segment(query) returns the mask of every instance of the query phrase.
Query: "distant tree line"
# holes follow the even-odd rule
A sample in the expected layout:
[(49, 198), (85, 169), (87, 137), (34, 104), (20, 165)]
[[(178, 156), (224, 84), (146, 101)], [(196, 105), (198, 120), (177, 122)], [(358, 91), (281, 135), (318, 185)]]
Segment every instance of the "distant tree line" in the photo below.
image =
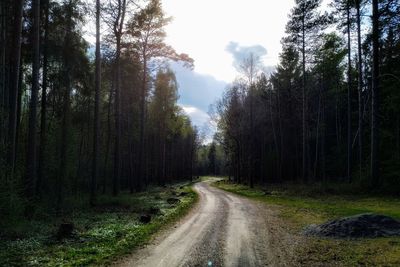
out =
[(226, 158), (224, 152), (223, 147), (219, 144), (218, 140), (213, 139), (211, 143), (207, 144), (202, 144), (198, 147), (197, 152), (195, 173), (198, 175), (205, 176), (209, 175), (214, 176), (226, 176), (227, 174)]
[[(80, 0), (1, 0), (0, 5), (0, 194), (1, 198), (0, 211), (2, 215), (15, 211), (15, 203), (22, 203), (28, 216), (36, 203), (42, 201), (53, 203), (55, 210), (62, 212), (68, 197), (82, 195), (90, 195), (90, 203), (95, 206), (97, 194), (111, 193), (116, 196), (121, 190), (138, 191), (144, 190), (149, 184), (163, 185), (174, 180), (192, 179), (198, 140), (196, 129), (177, 104), (178, 96), (177, 92), (178, 86), (174, 73), (168, 67), (167, 61), (179, 61), (189, 68), (193, 67), (193, 61), (187, 54), (179, 54), (164, 41), (166, 35), (164, 29), (171, 19), (164, 14), (160, 0), (136, 1), (119, 0), (95, 1), (88, 4)], [(84, 26), (93, 22), (90, 17), (95, 18), (96, 46), (92, 47), (84, 37)]]
[(237, 181), (252, 185), (274, 182), (291, 182), (312, 183), (341, 182), (365, 185), (369, 189), (385, 189), (397, 192), (400, 173), (400, 78), (400, 2), (396, 0), (343, 0), (330, 2), (330, 12), (321, 13), (321, 0), (296, 0), (286, 27), (286, 35), (282, 40), (282, 50), (279, 64), (270, 76), (263, 73), (260, 58), (251, 53), (239, 67), (242, 77), (233, 83), (214, 107), (215, 118), (218, 123), (218, 135), (228, 159), (228, 172)]

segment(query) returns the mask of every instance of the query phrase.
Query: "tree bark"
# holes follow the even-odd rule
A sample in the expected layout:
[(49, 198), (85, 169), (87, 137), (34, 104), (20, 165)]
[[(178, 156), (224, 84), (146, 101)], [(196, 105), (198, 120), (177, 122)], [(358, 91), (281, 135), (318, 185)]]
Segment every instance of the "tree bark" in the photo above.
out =
[(363, 101), (362, 97), (363, 85), (363, 67), (362, 52), (361, 31), (361, 27), (360, 0), (356, 0), (357, 20), (357, 28), (358, 62), (358, 117), (358, 128), (359, 133), (358, 137), (359, 159), (359, 166), (360, 178), (362, 178), (363, 160)]
[(303, 156), (302, 161), (302, 172), (303, 182), (307, 182), (308, 178), (307, 177), (308, 174), (307, 169), (307, 134), (306, 119), (307, 115), (306, 106), (306, 71), (305, 38), (305, 19), (303, 15), (302, 22), (302, 69), (303, 73), (302, 82), (302, 123), (303, 131), (302, 129), (303, 139), (302, 145), (303, 149), (302, 152)]
[(348, 0), (346, 12), (347, 18), (347, 34), (348, 56), (348, 77), (347, 86), (348, 86), (347, 91), (347, 176), (348, 182), (351, 182), (352, 151), (352, 141), (351, 134), (352, 136), (351, 121), (351, 78), (352, 80), (351, 73), (351, 31), (350, 26), (351, 28), (350, 15), (350, 4)]
[(95, 98), (94, 121), (94, 125), (93, 148), (93, 163), (92, 176), (90, 188), (90, 203), (93, 207), (96, 201), (96, 191), (99, 169), (98, 162), (99, 164), (99, 141), (100, 123), (99, 108), (100, 104), (101, 82), (101, 64), (100, 41), (100, 0), (96, 0), (96, 44), (95, 75)]
[(40, 197), (41, 193), (41, 189), (44, 178), (45, 160), (45, 156), (47, 141), (46, 131), (47, 131), (46, 125), (47, 121), (47, 102), (48, 72), (48, 47), (47, 47), (49, 31), (48, 27), (49, 23), (49, 0), (46, 0), (45, 5), (45, 21), (44, 30), (43, 51), (42, 49), (43, 57), (43, 62), (42, 85), (41, 105), (40, 139), (39, 155), (38, 172), (38, 176), (36, 184), (36, 195)]
[(106, 193), (107, 179), (107, 167), (109, 159), (109, 155), (111, 139), (111, 116), (112, 98), (112, 94), (114, 90), (115, 76), (113, 76), (112, 80), (112, 84), (109, 91), (109, 95), (107, 111), (107, 135), (106, 146), (104, 162), (103, 171), (104, 169), (103, 178), (103, 184), (102, 193), (104, 194)]
[(29, 203), (34, 194), (34, 186), (36, 181), (37, 169), (36, 153), (37, 121), (37, 106), (38, 102), (39, 80), (40, 58), (40, 0), (33, 0), (32, 3), (33, 18), (32, 37), (33, 52), (32, 73), (32, 83), (31, 92), (29, 113), (29, 117), (28, 138), (27, 140), (28, 144), (26, 162), (25, 193), (25, 197), (28, 199), (28, 203)]
[(60, 215), (62, 211), (63, 201), (64, 200), (63, 193), (64, 181), (68, 180), (67, 179), (67, 167), (69, 142), (70, 122), (69, 124), (70, 116), (70, 107), (72, 82), (71, 81), (71, 63), (69, 59), (70, 55), (69, 50), (72, 45), (71, 42), (72, 20), (73, 9), (71, 0), (67, 5), (67, 13), (66, 32), (64, 40), (63, 55), (63, 69), (65, 82), (64, 85), (63, 112), (61, 131), (60, 163), (59, 170), (57, 190), (57, 204), (56, 206), (57, 214)]
[(146, 52), (144, 52), (143, 55), (143, 69), (142, 86), (140, 96), (140, 122), (139, 143), (140, 141), (139, 148), (139, 175), (137, 185), (139, 191), (141, 188), (141, 180), (144, 179), (146, 164), (145, 165), (146, 160), (145, 151), (145, 110), (146, 100), (147, 78), (147, 61)]
[(14, 24), (13, 33), (13, 44), (11, 48), (11, 64), (10, 95), (10, 102), (8, 132), (8, 139), (7, 166), (9, 166), (9, 178), (13, 178), (15, 169), (16, 149), (17, 108), (18, 106), (17, 99), (19, 88), (20, 61), (21, 55), (21, 42), (22, 24), (23, 8), (24, 0), (14, 0), (14, 17), (13, 26)]
[[(7, 32), (8, 27), (7, 22), (8, 13), (7, 10), (7, 4), (5, 0), (0, 3), (0, 49), (1, 47), (0, 56), (0, 72), (1, 78), (0, 76), (1, 81), (0, 88), (0, 110), (1, 114), (0, 121), (0, 144), (3, 145), (5, 141), (5, 137), (4, 132), (7, 126), (6, 123), (5, 115), (7, 111), (8, 107), (7, 102), (8, 104), (8, 97), (7, 74), (6, 76), (7, 71), (6, 60), (8, 51)], [(3, 151), (0, 156), (3, 157)]]
[(117, 72), (116, 76), (115, 97), (115, 124), (116, 128), (115, 145), (114, 167), (113, 186), (113, 194), (114, 196), (118, 195), (119, 191), (119, 184), (121, 168), (121, 159), (120, 161), (121, 153), (121, 127), (120, 116), (121, 118), (120, 109), (121, 104), (120, 95), (121, 72), (120, 63), (120, 52), (121, 48), (120, 41), (120, 37), (117, 37), (117, 45), (116, 68), (116, 72)]
[(121, 68), (120, 64), (121, 46), (121, 40), (123, 32), (124, 21), (126, 9), (126, 0), (118, 0), (118, 16), (115, 25), (114, 32), (116, 39), (116, 60), (115, 58), (116, 66), (116, 73), (115, 96), (115, 108), (116, 112), (115, 117), (116, 132), (114, 166), (113, 189), (113, 194), (114, 196), (118, 195), (119, 191), (119, 186), (121, 171), (121, 135), (122, 131), (121, 124), (121, 87)]
[(379, 61), (380, 57), (379, 46), (380, 37), (379, 20), (379, 7), (378, 0), (372, 0), (372, 9), (373, 13), (372, 18), (372, 32), (373, 54), (372, 86), (372, 107), (371, 112), (372, 116), (371, 125), (371, 170), (372, 186), (378, 186), (380, 182), (380, 164), (379, 153), (380, 131), (380, 92), (379, 83), (380, 67)]

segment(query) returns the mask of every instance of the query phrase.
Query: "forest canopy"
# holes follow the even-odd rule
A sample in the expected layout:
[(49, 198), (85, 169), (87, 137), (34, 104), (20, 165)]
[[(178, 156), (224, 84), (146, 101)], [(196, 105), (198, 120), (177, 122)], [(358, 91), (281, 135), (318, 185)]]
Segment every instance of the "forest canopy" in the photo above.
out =
[(287, 22), (286, 33), (281, 42), (282, 46), (279, 63), (270, 76), (263, 72), (258, 55), (249, 53), (240, 68), (241, 75), (226, 91), (222, 99), (215, 104), (213, 113), (218, 125), (217, 137), (227, 156), (228, 175), (235, 181), (247, 183), (252, 186), (256, 183), (260, 184), (290, 182), (311, 184), (344, 183), (360, 186), (369, 192), (382, 190), (397, 193), (400, 170), (400, 119), (399, 115), (400, 57), (400, 6), (397, 0), (376, 0), (372, 1), (354, 0), (330, 1), (329, 12), (322, 10), (322, 0), (296, 0)]
[[(70, 197), (90, 194), (90, 203), (95, 206), (97, 194), (112, 193), (115, 197), (121, 191), (142, 191), (152, 184), (164, 185), (170, 181), (192, 179), (198, 136), (197, 130), (178, 104), (178, 84), (174, 73), (169, 67), (169, 62), (177, 61), (189, 68), (193, 68), (193, 60), (186, 54), (180, 54), (165, 42), (165, 26), (172, 20), (164, 14), (160, 0), (138, 1), (115, 0), (97, 1), (65, 0), (61, 1), (45, 0), (18, 1), (5, 0), (0, 3), (1, 20), (0, 118), (0, 194), (4, 200), (0, 205), (1, 214), (18, 213), (22, 211), (13, 209), (15, 205), (26, 206), (25, 211), (29, 213), (37, 202), (50, 202), (58, 213), (62, 213)], [(95, 25), (96, 39), (94, 44), (88, 43), (87, 25)], [(175, 158), (183, 158), (178, 163)]]

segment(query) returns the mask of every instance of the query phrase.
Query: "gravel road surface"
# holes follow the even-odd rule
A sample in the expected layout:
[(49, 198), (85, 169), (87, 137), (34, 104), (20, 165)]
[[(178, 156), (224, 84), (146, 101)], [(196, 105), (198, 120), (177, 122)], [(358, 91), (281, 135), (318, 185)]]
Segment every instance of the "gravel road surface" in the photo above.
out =
[(291, 236), (281, 223), (273, 210), (264, 205), (226, 192), (212, 187), (206, 181), (195, 184), (194, 189), (199, 193), (200, 199), (196, 207), (180, 222), (161, 236), (155, 239), (153, 243), (135, 252), (135, 254), (120, 262), (115, 266), (154, 267), (200, 266), (293, 266), (292, 257), (293, 248), (296, 244), (296, 239)]

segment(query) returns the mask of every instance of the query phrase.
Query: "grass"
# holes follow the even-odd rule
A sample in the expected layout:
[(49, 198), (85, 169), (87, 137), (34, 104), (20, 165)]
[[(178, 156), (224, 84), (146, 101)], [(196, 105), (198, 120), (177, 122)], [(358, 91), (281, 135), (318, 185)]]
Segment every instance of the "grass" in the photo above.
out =
[[(148, 242), (156, 232), (183, 216), (197, 200), (197, 195), (189, 185), (178, 184), (167, 188), (153, 188), (147, 192), (132, 194), (122, 194), (116, 198), (109, 196), (101, 196), (95, 209), (86, 209), (73, 212), (66, 218), (55, 220), (50, 220), (50, 215), (28, 222), (20, 222), (7, 229), (3, 229), (3, 236), (0, 240), (0, 266), (74, 266), (105, 265), (122, 256), (131, 253), (136, 248)], [(58, 225), (65, 220), (74, 224), (75, 228), (74, 236), (59, 242), (55, 237)], [(153, 215), (150, 224), (139, 223), (139, 215), (147, 212), (151, 209), (156, 210), (157, 215)], [(168, 204), (167, 199), (171, 197), (179, 198), (180, 202), (176, 204)]]
[[(212, 184), (218, 188), (271, 205), (279, 210), (279, 214), (288, 224), (293, 233), (299, 233), (306, 225), (323, 223), (331, 219), (363, 213), (376, 213), (391, 216), (400, 220), (400, 199), (392, 197), (340, 194), (336, 192), (315, 189), (306, 191), (300, 186), (279, 187), (275, 186), (268, 187), (268, 193), (262, 188), (256, 188), (252, 189), (244, 185), (239, 185), (222, 181)], [(328, 265), (343, 266), (400, 266), (400, 237), (350, 240), (313, 238), (309, 237), (303, 246), (299, 247), (296, 252), (299, 257), (299, 263), (303, 266), (324, 266)]]

